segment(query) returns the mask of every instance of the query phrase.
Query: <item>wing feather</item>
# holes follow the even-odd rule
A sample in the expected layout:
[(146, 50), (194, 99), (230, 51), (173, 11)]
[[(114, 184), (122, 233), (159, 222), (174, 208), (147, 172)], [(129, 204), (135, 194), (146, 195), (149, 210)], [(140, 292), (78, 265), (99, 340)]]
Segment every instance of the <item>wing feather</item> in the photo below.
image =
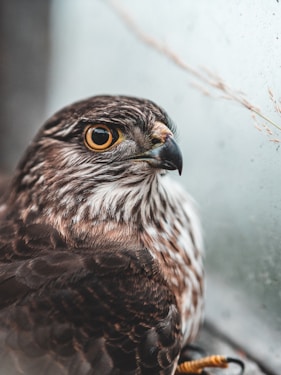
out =
[(122, 374), (126, 375), (141, 374), (172, 374), (180, 349), (181, 339), (179, 315), (175, 300), (150, 253), (145, 249), (108, 248), (104, 249), (80, 249), (68, 248), (56, 231), (49, 227), (33, 224), (29, 226), (18, 223), (0, 227), (0, 369), (11, 375), (24, 374), (60, 375), (65, 374)]

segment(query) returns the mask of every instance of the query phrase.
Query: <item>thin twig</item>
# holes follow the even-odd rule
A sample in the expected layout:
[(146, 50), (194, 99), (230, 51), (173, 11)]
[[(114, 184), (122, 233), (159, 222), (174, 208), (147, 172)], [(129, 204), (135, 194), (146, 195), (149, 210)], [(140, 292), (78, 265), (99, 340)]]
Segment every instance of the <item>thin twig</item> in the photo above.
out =
[[(243, 92), (233, 89), (224, 82), (222, 78), (210, 71), (205, 67), (198, 69), (195, 68), (186, 63), (182, 58), (171, 49), (139, 28), (127, 10), (122, 7), (119, 1), (115, 0), (111, 0), (110, 4), (115, 11), (127, 27), (134, 33), (137, 38), (150, 47), (165, 56), (177, 66), (197, 79), (203, 84), (208, 86), (223, 93), (221, 98), (234, 101), (261, 118), (279, 130), (281, 130), (281, 127), (268, 117), (261, 112), (261, 110), (252, 104), (245, 98), (245, 94)], [(208, 89), (199, 84), (192, 83), (192, 85), (201, 91), (205, 95), (212, 96)], [(281, 114), (281, 108), (275, 100), (275, 110)], [(272, 92), (269, 89), (269, 94), (272, 101), (274, 101)], [(274, 138), (274, 142), (281, 142)]]

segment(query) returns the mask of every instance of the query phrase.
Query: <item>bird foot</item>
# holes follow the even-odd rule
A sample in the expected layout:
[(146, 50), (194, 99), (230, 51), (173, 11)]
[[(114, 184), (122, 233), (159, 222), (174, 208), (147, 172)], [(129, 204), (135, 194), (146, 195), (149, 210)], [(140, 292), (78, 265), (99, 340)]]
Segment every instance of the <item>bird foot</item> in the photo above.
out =
[(239, 375), (243, 375), (244, 371), (244, 364), (241, 360), (234, 358), (227, 357), (219, 355), (214, 355), (201, 358), (196, 360), (186, 361), (178, 365), (176, 369), (176, 375), (183, 374), (205, 374), (207, 373), (203, 370), (210, 367), (215, 368), (227, 368), (230, 363), (234, 363), (240, 366), (240, 371)]

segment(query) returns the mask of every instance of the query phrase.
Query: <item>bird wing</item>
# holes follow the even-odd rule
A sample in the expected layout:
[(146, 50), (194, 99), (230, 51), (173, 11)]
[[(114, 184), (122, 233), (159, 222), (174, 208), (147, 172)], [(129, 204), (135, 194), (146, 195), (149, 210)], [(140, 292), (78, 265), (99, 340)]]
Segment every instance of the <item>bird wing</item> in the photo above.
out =
[(68, 248), (55, 230), (48, 226), (36, 224), (6, 223), (0, 227), (0, 371), (10, 375), (19, 374), (59, 375), (64, 374), (127, 374), (172, 374), (180, 349), (181, 339), (179, 315), (174, 298), (161, 275), (157, 265), (147, 249), (124, 249), (113, 246), (107, 248), (87, 249)]

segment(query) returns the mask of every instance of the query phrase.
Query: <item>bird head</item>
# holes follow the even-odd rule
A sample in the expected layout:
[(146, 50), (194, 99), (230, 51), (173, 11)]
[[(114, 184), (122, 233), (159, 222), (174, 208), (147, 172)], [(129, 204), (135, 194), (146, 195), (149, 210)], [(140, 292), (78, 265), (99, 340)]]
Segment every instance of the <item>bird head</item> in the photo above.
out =
[(119, 191), (119, 202), (122, 193), (124, 197), (132, 187), (147, 184), (166, 170), (178, 170), (180, 174), (182, 170), (182, 157), (181, 152), (174, 138), (174, 126), (165, 111), (149, 100), (140, 99), (122, 96), (98, 96), (75, 103), (61, 110), (48, 120), (33, 141), (19, 165), (14, 179), (11, 196), (17, 206), (26, 209), (35, 208), (36, 212), (49, 212), (46, 207), (49, 203), (67, 213), (71, 207), (89, 199), (90, 195), (96, 199), (104, 200), (101, 192)]
[[(55, 163), (59, 160), (63, 160), (66, 164), (79, 165), (83, 163), (101, 166), (105, 164), (108, 169), (118, 164), (132, 171), (137, 167), (138, 173), (143, 169), (145, 173), (155, 173), (155, 169), (170, 170), (177, 169), (181, 174), (182, 166), (182, 158), (180, 150), (174, 139), (174, 127), (168, 115), (160, 108), (152, 102), (147, 100), (120, 96), (99, 96), (79, 102), (63, 109), (56, 114), (47, 122), (37, 138), (37, 142), (43, 145), (45, 150), (49, 148), (47, 159), (60, 153), (60, 159), (51, 162)], [(101, 173), (106, 171), (100, 168)]]

